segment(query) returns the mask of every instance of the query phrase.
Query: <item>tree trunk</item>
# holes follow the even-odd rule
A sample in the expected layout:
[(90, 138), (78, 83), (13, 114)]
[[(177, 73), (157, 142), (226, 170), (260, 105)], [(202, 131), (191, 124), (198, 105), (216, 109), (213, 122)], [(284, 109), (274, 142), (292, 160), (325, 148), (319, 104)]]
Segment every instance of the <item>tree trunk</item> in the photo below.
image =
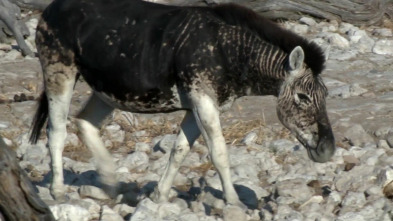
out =
[(255, 1), (245, 0), (241, 0), (241, 4), (242, 4), (251, 8), (265, 16), (274, 19), (280, 18), (293, 19), (299, 19), (304, 14), (310, 15), (314, 17), (332, 20), (344, 21), (356, 25), (368, 25), (375, 24), (381, 21), (386, 12), (387, 5), (393, 3), (386, 0), (320, 0), (316, 1), (308, 0), (261, 0)]
[(167, 4), (178, 5), (199, 5), (215, 3), (236, 3), (247, 7), (271, 19), (298, 19), (305, 15), (325, 19), (342, 21), (358, 25), (369, 25), (379, 23), (386, 13), (389, 17), (393, 16), (393, 0), (146, 0), (148, 1)]
[(39, 197), (35, 191), (33, 186), (24, 171), (20, 168), (14, 152), (5, 144), (0, 136), (0, 220), (20, 221), (21, 220), (55, 220), (49, 208)]

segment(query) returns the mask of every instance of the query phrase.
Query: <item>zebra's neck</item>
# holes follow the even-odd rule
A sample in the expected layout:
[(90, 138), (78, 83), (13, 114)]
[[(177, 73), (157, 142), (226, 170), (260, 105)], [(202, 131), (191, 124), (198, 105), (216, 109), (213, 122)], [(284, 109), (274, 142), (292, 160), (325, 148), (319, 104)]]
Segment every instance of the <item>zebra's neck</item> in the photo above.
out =
[(271, 95), (278, 96), (279, 88), (285, 76), (285, 63), (287, 55), (278, 47), (262, 40), (256, 35), (249, 31), (245, 31), (239, 27), (231, 27), (219, 31), (221, 44), (227, 56), (228, 62), (236, 72), (239, 82), (242, 82), (244, 86), (241, 92), (244, 95)]

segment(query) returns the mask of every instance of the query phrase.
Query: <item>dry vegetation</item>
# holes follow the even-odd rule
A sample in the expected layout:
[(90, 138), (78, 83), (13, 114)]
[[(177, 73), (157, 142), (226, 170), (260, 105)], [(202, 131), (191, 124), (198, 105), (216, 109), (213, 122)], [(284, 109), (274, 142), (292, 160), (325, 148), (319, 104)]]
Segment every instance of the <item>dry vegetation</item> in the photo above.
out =
[[(168, 134), (177, 134), (181, 120), (182, 119), (170, 119), (165, 115), (160, 116), (158, 119), (147, 119), (143, 117), (138, 117), (131, 114), (126, 117), (120, 111), (113, 114), (113, 121), (118, 124), (125, 133), (125, 141), (121, 143), (112, 142), (112, 145), (108, 146), (109, 151), (126, 154), (134, 151), (135, 144), (139, 142), (151, 143), (153, 138), (159, 137)], [(263, 120), (239, 120), (223, 126), (223, 134), (227, 143), (233, 145), (240, 145), (245, 135), (251, 132), (255, 132), (257, 135), (256, 143), (260, 144), (268, 140), (288, 138), (291, 136), (289, 131), (285, 129), (281, 129), (277, 131), (272, 131), (266, 128), (266, 126), (263, 122)], [(64, 151), (64, 155), (78, 161), (87, 161), (91, 156), (88, 150), (81, 143), (77, 146), (66, 145)], [(68, 130), (71, 132), (77, 133), (75, 126), (69, 126)], [(198, 143), (205, 144), (201, 136), (198, 140)], [(101, 135), (105, 137), (105, 129), (101, 129)], [(133, 116), (131, 120), (128, 116)], [(70, 125), (74, 125), (72, 122)]]

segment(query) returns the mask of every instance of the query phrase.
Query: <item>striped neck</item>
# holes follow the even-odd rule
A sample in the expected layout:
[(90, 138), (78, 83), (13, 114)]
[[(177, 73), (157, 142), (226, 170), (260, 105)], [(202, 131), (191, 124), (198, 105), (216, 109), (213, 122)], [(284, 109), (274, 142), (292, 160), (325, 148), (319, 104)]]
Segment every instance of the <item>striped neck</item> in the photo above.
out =
[(244, 83), (244, 95), (272, 95), (277, 96), (279, 92), (279, 88), (285, 77), (285, 63), (287, 59), (287, 54), (278, 47), (264, 41), (256, 35), (249, 31), (245, 31), (240, 27), (233, 27), (227, 27), (219, 29), (219, 34), (222, 47), (227, 56), (228, 62), (231, 65), (231, 69), (236, 71), (239, 78), (239, 81)]

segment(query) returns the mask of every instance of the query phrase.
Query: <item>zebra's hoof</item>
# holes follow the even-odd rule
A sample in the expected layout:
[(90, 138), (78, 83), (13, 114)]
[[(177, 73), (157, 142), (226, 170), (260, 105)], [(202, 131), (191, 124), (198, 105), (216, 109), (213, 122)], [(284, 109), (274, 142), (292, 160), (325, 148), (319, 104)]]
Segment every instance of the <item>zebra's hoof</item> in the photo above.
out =
[(163, 194), (161, 194), (157, 187), (156, 187), (152, 193), (151, 193), (149, 198), (154, 202), (157, 203), (167, 202), (168, 200), (168, 198), (163, 196)]
[(227, 202), (228, 205), (231, 205), (236, 206), (240, 208), (244, 211), (247, 211), (248, 209), (248, 207), (243, 203), (239, 200), (238, 200), (234, 202)]
[(56, 189), (51, 188), (50, 191), (50, 193), (54, 200), (60, 203), (65, 202), (66, 202), (70, 199), (65, 195), (65, 190), (64, 188)]

